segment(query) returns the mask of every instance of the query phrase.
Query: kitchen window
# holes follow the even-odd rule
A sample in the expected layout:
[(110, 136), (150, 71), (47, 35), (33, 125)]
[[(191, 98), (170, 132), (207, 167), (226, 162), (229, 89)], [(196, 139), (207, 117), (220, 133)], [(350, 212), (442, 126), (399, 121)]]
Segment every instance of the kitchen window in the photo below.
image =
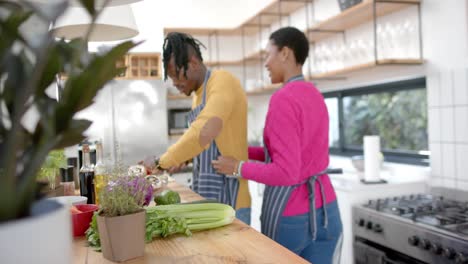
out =
[(426, 82), (424, 78), (409, 80), (357, 88), (335, 92), (324, 93), (325, 101), (330, 115), (329, 141), (330, 153), (341, 155), (362, 155), (363, 135), (379, 135), (381, 139), (381, 148), (386, 160), (396, 162), (427, 165), (429, 153), (428, 148)]

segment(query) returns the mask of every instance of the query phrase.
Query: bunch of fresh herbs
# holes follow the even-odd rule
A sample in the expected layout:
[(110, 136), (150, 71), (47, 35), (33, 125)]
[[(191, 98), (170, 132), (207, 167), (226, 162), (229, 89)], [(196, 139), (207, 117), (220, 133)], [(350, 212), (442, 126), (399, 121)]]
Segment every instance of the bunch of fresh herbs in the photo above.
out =
[(111, 217), (114, 216), (121, 216), (131, 214), (137, 212), (143, 208), (143, 206), (148, 205), (151, 200), (153, 191), (152, 185), (142, 176), (119, 176), (109, 182), (107, 186), (101, 193), (100, 200), (100, 215)]

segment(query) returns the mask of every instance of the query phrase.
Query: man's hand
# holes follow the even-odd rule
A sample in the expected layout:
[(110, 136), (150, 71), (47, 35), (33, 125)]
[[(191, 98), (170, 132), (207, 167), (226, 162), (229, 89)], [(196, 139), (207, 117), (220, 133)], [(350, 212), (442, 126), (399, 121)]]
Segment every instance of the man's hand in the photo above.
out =
[(217, 160), (213, 160), (212, 163), (213, 166), (217, 172), (218, 173), (226, 175), (228, 177), (233, 177), (238, 178), (241, 176), (236, 176), (237, 171), (239, 163), (239, 161), (234, 158), (230, 157), (223, 156), (219, 156)]
[(178, 172), (186, 167), (187, 167), (187, 162), (185, 162), (177, 166), (170, 167), (168, 170), (169, 174), (173, 174)]
[(155, 163), (156, 157), (154, 156), (148, 156), (143, 160), (138, 162), (139, 165), (143, 165), (145, 168), (147, 172), (147, 174), (151, 174), (155, 175), (160, 174), (163, 172), (156, 168)]

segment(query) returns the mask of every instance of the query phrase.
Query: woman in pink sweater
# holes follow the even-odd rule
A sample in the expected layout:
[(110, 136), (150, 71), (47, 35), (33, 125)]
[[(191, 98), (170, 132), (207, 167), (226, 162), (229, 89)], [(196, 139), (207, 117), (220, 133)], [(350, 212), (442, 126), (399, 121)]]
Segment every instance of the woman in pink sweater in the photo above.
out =
[(302, 72), (302, 67), (308, 55), (309, 43), (305, 35), (296, 28), (286, 27), (273, 32), (270, 37), (265, 65), (269, 72), (272, 83), (284, 83), (283, 87), (272, 95), (269, 104), (264, 131), (264, 142), (265, 148), (249, 147), (249, 159), (263, 162), (240, 161), (222, 156), (212, 163), (217, 172), (256, 181), (266, 185), (263, 200), (261, 219), (263, 233), (312, 263), (334, 263), (339, 260), (341, 246), (342, 226), (335, 193), (328, 175), (337, 171), (327, 169), (329, 163), (328, 140), (329, 117), (323, 97), (313, 84), (305, 81)]

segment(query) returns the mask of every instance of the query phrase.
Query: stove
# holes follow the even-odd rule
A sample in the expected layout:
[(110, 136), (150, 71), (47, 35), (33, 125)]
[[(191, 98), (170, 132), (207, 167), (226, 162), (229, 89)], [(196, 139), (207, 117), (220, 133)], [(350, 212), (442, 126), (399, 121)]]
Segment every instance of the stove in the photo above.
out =
[(438, 188), (429, 194), (414, 194), (403, 196), (371, 200), (366, 204), (353, 207), (354, 256), (356, 264), (403, 263), (451, 263), (468, 264), (468, 193), (458, 191)]

